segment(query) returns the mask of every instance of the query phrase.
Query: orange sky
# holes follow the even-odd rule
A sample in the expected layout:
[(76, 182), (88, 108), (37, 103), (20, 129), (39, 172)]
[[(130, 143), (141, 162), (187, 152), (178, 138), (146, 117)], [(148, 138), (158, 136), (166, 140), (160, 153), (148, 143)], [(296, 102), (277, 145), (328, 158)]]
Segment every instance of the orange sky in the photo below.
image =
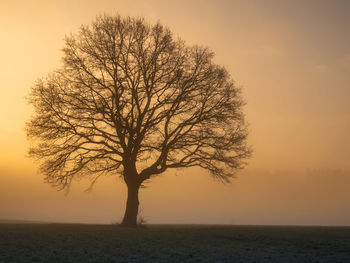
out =
[(244, 95), (248, 103), (245, 109), (251, 132), (249, 140), (254, 149), (254, 155), (246, 169), (228, 186), (212, 180), (206, 172), (198, 169), (182, 170), (166, 173), (150, 183), (148, 188), (142, 190), (140, 198), (142, 214), (151, 223), (215, 223), (256, 224), (305, 224), (350, 225), (349, 192), (350, 178), (350, 103), (350, 34), (349, 1), (139, 1), (100, 0), (96, 1), (54, 1), (36, 0), (28, 1), (0, 0), (0, 7), (0, 167), (0, 219), (17, 219), (108, 223), (121, 220), (124, 211), (125, 187), (121, 180), (110, 177), (102, 179), (91, 193), (84, 193), (87, 182), (74, 183), (70, 193), (65, 195), (42, 182), (42, 177), (36, 174), (37, 165), (25, 157), (28, 145), (23, 128), (31, 113), (31, 108), (24, 99), (36, 79), (59, 67), (64, 36), (79, 29), (80, 24), (90, 23), (96, 15), (106, 12), (110, 14), (117, 12), (122, 15), (142, 16), (151, 22), (160, 21), (188, 43), (209, 46), (216, 54), (215, 61), (227, 67), (238, 84), (243, 86)]

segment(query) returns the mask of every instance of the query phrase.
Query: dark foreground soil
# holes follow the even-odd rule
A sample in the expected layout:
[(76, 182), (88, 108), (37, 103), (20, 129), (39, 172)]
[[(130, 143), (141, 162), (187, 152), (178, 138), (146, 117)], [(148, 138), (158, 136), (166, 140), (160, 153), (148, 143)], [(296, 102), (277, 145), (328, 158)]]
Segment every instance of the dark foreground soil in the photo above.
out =
[(151, 225), (138, 229), (127, 229), (112, 225), (80, 225), (58, 224), (0, 224), (0, 263), (23, 262), (107, 262), (226, 262), (350, 262), (350, 227), (306, 227), (254, 226), (231, 226)]

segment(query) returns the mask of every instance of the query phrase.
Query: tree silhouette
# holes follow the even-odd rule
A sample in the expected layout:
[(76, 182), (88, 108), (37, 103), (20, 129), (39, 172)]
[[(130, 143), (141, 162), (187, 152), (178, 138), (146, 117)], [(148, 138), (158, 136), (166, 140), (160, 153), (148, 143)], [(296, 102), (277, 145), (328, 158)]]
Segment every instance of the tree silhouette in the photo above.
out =
[(172, 168), (180, 168), (197, 166), (207, 170), (215, 177), (225, 181), (234, 176), (236, 170), (243, 167), (245, 159), (250, 156), (250, 149), (246, 146), (247, 130), (242, 112), (243, 101), (239, 88), (235, 86), (226, 69), (212, 62), (213, 54), (208, 49), (197, 46), (189, 47), (180, 39), (174, 39), (170, 30), (160, 24), (150, 25), (140, 18), (125, 18), (105, 15), (98, 17), (90, 26), (82, 26), (78, 34), (66, 37), (63, 52), (63, 63), (62, 68), (37, 81), (29, 96), (29, 102), (35, 107), (35, 114), (27, 124), (27, 134), (33, 142), (28, 154), (41, 161), (40, 170), (45, 176), (45, 181), (61, 189), (68, 188), (74, 177), (87, 176), (92, 180), (92, 184), (101, 176), (107, 174), (120, 175), (124, 180), (128, 189), (126, 209), (122, 224), (126, 226), (135, 226), (138, 212), (138, 191), (143, 182)]

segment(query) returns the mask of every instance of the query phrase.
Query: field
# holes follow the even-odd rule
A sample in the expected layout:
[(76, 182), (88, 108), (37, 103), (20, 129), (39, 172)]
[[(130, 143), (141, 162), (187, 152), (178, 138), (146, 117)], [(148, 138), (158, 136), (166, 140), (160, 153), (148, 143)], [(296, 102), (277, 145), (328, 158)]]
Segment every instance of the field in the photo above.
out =
[(126, 229), (113, 225), (44, 224), (0, 224), (0, 263), (21, 262), (103, 262), (107, 263), (118, 262), (333, 262), (350, 262), (350, 227), (303, 227), (257, 226), (174, 225), (148, 225), (143, 228), (135, 229)]

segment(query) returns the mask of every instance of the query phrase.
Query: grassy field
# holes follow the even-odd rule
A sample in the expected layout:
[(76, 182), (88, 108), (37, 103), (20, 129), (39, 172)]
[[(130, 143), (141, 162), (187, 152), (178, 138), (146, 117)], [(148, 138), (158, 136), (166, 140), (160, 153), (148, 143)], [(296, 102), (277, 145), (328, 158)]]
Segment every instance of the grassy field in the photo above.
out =
[(185, 225), (151, 225), (138, 229), (126, 229), (113, 225), (39, 224), (0, 224), (0, 263), (21, 262), (151, 262), (333, 262), (350, 262), (350, 227), (291, 227), (269, 226), (237, 226)]

